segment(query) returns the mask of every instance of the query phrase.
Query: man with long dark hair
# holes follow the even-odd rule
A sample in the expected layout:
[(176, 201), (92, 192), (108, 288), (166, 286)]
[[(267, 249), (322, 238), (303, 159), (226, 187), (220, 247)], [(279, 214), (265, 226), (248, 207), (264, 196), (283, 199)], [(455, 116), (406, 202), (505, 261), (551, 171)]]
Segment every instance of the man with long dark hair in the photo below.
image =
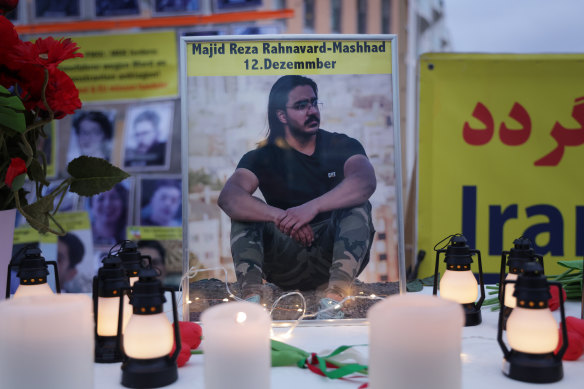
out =
[[(242, 288), (243, 296), (251, 301), (259, 301), (260, 288), (264, 279), (285, 289), (322, 290), (321, 309), (339, 301), (348, 294), (352, 283), (367, 263), (374, 231), (371, 219), (371, 206), (368, 200), (376, 188), (375, 174), (362, 146), (358, 141), (343, 134), (329, 132), (320, 128), (320, 113), (317, 84), (305, 76), (291, 75), (280, 77), (272, 87), (268, 104), (268, 135), (258, 148), (245, 154), (220, 194), (219, 205), (232, 220), (231, 245), (236, 274)], [(317, 318), (342, 317), (342, 311), (327, 312)], [(258, 187), (266, 202), (252, 196)]]

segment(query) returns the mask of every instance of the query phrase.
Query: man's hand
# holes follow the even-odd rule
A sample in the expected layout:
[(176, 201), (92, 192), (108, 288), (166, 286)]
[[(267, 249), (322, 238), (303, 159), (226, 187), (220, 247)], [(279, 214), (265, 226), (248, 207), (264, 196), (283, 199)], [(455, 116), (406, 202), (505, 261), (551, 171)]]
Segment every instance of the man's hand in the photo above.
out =
[(312, 229), (310, 225), (306, 224), (297, 231), (290, 236), (300, 244), (306, 247), (310, 247), (312, 244), (314, 240), (314, 234)]
[(287, 209), (285, 217), (281, 219), (277, 226), (284, 234), (292, 236), (298, 233), (299, 229), (306, 225), (319, 213), (315, 203), (311, 201), (299, 206)]

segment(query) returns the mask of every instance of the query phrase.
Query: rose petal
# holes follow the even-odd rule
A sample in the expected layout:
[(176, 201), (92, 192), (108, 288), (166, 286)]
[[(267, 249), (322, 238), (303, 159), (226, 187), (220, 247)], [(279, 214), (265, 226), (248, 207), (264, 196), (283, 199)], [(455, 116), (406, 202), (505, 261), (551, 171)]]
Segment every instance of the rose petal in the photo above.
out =
[[(189, 345), (184, 342), (181, 342), (181, 349), (178, 355), (177, 360), (177, 366), (180, 367), (184, 366), (188, 361), (189, 360), (191, 355)], [(173, 343), (173, 347), (170, 353), (171, 357), (175, 351), (175, 346)]]
[(200, 325), (194, 322), (190, 322), (180, 321), (179, 326), (181, 337), (181, 341), (189, 345), (189, 349), (196, 349), (200, 345), (201, 341), (202, 329)]
[[(567, 330), (568, 338), (568, 346), (565, 353), (562, 358), (564, 360), (569, 360), (571, 361), (578, 360), (584, 351), (584, 338), (577, 333), (578, 332)], [(560, 327), (559, 332), (559, 340), (558, 345), (555, 351), (556, 355), (557, 354), (563, 343), (562, 331)]]

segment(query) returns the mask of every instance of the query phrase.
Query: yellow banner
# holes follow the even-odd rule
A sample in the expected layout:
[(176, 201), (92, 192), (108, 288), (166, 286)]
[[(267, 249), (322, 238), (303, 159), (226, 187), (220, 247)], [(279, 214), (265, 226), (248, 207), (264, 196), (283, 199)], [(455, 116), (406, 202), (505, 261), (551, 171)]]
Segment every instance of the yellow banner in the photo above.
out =
[(283, 40), (281, 41), (209, 41), (190, 43), (186, 45), (187, 67), (187, 76), (228, 76), (251, 75), (274, 75), (297, 74), (309, 75), (320, 74), (391, 74), (392, 70), (391, 55), (391, 41), (362, 40), (358, 41), (338, 40), (327, 40), (293, 41)]
[(535, 252), (544, 256), (546, 274), (556, 274), (564, 270), (556, 261), (577, 259), (584, 256), (584, 201), (582, 195), (584, 156), (584, 55), (482, 55), (441, 53), (423, 55), (421, 59), (419, 127), (420, 131), (419, 170), (418, 248), (430, 253), (420, 267), (420, 277), (433, 274), (435, 261), (434, 245), (450, 234), (463, 233), (471, 246), (481, 251), (484, 272), (495, 273), (499, 271), (502, 250), (511, 250), (514, 239), (524, 236), (533, 242)]
[(127, 229), (127, 233), (128, 239), (133, 240), (178, 240), (182, 241), (183, 235), (182, 231), (182, 227), (171, 227), (149, 226), (128, 226)]
[(139, 33), (133, 34), (78, 36), (71, 38), (81, 47), (80, 52), (84, 54), (83, 58), (71, 59), (60, 65), (60, 69), (64, 71), (72, 78), (80, 92), (80, 97), (83, 102), (98, 101), (124, 100), (129, 99), (136, 100), (155, 97), (174, 97), (178, 95), (178, 58), (175, 31), (163, 31), (159, 32)]

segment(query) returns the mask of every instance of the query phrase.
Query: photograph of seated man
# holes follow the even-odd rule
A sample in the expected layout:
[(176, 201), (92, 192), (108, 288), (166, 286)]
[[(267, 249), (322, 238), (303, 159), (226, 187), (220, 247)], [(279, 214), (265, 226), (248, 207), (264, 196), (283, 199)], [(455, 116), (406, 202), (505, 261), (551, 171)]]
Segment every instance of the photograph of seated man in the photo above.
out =
[[(320, 112), (317, 85), (312, 79), (297, 75), (287, 75), (278, 79), (271, 88), (268, 103), (268, 134), (255, 150), (247, 152), (241, 159), (219, 195), (218, 204), (231, 219), (231, 248), (236, 275), (242, 291), (242, 298), (259, 303), (261, 286), (264, 280), (285, 289), (322, 290), (320, 310), (327, 308), (347, 296), (352, 283), (367, 265), (374, 232), (369, 199), (377, 187), (374, 170), (360, 142), (344, 134), (320, 128)], [(317, 319), (342, 318), (342, 311), (327, 310), (318, 314)], [(262, 201), (252, 195), (259, 188), (266, 202)]]

